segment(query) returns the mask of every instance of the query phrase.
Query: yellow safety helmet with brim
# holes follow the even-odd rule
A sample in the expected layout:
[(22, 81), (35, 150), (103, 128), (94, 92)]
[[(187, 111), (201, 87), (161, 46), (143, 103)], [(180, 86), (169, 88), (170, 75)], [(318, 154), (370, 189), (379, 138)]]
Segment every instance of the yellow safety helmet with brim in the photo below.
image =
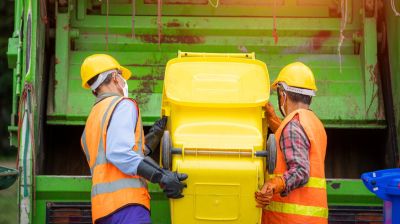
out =
[(126, 80), (128, 80), (131, 76), (131, 71), (128, 69), (120, 65), (118, 61), (111, 56), (106, 54), (94, 54), (87, 57), (82, 64), (80, 74), (81, 72), (82, 86), (83, 88), (87, 89), (91, 88), (90, 87), (87, 82), (94, 77), (106, 71), (115, 69), (119, 70), (122, 77)]
[(286, 91), (292, 92), (305, 95), (314, 96), (317, 89), (315, 82), (315, 79), (313, 73), (309, 67), (304, 64), (300, 62), (295, 62), (285, 66), (280, 72), (278, 76), (271, 86), (273, 89), (277, 89), (278, 86), (283, 88)]

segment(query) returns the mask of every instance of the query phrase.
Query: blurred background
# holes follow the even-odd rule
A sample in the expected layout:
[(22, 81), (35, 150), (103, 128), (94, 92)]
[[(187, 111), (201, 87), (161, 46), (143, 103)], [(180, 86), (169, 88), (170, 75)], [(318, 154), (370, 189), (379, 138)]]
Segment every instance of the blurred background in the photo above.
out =
[[(0, 74), (0, 166), (15, 168), (17, 150), (15, 148), (11, 148), (9, 142), (9, 135), (7, 128), (10, 123), (12, 84), (12, 71), (8, 68), (6, 55), (8, 43), (7, 44), (8, 38), (12, 36), (14, 17), (14, 0), (1, 0), (0, 3)], [(17, 181), (13, 186), (8, 189), (0, 191), (0, 224), (8, 224), (17, 223)]]

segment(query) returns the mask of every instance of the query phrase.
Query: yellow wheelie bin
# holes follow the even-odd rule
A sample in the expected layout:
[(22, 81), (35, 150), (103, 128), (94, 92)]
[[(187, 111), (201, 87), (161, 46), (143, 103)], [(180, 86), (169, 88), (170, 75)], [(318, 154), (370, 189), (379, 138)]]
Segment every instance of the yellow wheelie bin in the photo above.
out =
[(270, 86), (268, 71), (265, 63), (255, 59), (255, 53), (238, 54), (178, 52), (178, 57), (171, 60), (167, 64), (165, 72), (162, 105), (162, 115), (168, 116), (168, 124), (161, 143), (161, 163), (164, 168), (188, 174), (187, 185), (183, 192), (185, 198), (170, 200), (171, 220), (172, 224), (211, 223), (247, 224), (256, 223), (261, 223), (261, 209), (257, 208), (254, 196), (254, 192), (261, 188), (264, 182), (264, 176), (267, 171), (266, 157), (268, 153), (266, 146), (267, 127), (263, 109), (269, 98)]

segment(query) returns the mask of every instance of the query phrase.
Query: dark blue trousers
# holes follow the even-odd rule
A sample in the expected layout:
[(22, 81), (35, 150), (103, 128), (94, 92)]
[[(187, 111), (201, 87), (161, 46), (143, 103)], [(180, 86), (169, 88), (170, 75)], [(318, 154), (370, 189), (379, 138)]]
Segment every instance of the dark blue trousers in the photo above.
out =
[(150, 213), (145, 207), (138, 205), (129, 205), (103, 218), (102, 218), (95, 223), (99, 224), (151, 224)]

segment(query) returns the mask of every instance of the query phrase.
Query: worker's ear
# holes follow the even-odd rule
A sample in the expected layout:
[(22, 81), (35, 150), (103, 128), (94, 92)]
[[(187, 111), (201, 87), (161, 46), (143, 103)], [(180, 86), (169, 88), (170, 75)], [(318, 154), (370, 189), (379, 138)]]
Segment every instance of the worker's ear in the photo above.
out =
[(118, 78), (116, 74), (117, 73), (112, 73), (112, 79), (114, 82), (118, 82)]
[(119, 82), (117, 73), (116, 72), (112, 74), (112, 81), (115, 85), (120, 86), (120, 83)]
[(286, 95), (285, 91), (284, 91), (280, 88), (278, 88), (278, 97), (281, 96), (284, 98)]

